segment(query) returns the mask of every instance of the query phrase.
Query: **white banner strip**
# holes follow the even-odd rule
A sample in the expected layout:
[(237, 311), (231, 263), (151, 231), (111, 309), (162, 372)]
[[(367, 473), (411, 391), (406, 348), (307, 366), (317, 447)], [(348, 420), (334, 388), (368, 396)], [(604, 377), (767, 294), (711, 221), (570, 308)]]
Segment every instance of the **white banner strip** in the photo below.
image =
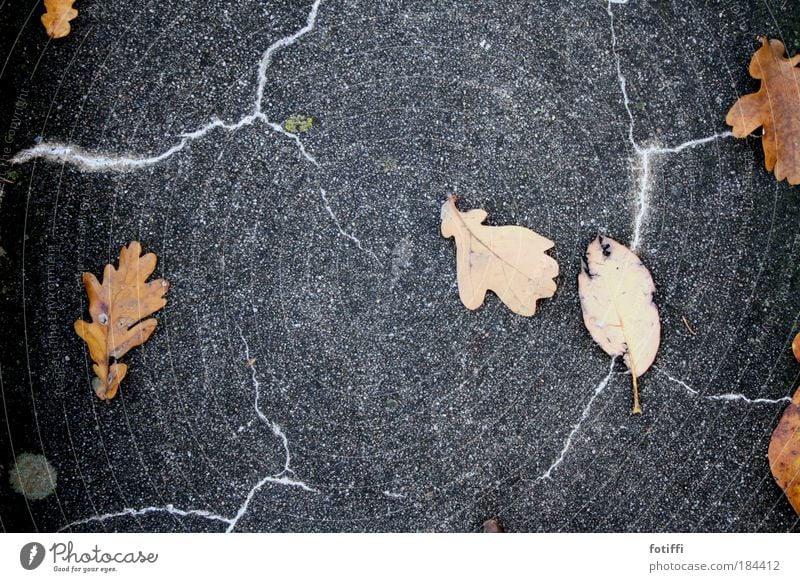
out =
[(396, 580), (530, 580), (595, 579), (599, 574), (613, 581), (724, 580), (798, 580), (798, 537), (784, 534), (231, 534), (6, 534), (0, 537), (0, 570), (3, 580), (95, 580), (122, 581), (161, 580), (212, 579), (215, 575), (238, 580), (256, 576), (261, 580), (367, 581)]

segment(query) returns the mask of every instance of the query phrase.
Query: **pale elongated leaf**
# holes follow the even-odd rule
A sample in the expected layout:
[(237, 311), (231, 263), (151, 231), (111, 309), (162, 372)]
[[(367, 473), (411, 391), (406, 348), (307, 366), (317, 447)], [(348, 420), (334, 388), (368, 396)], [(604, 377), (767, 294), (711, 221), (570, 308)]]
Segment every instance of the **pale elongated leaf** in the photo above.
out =
[(614, 356), (621, 356), (632, 373), (634, 389), (634, 414), (642, 413), (639, 403), (637, 378), (646, 372), (653, 363), (660, 344), (660, 324), (659, 313), (652, 299), (655, 288), (652, 277), (636, 255), (626, 247), (609, 238), (598, 235), (587, 249), (581, 272), (577, 278), (584, 322), (592, 337), (607, 354)]
[(457, 273), (460, 299), (467, 308), (473, 310), (481, 306), (488, 290), (492, 290), (515, 313), (525, 316), (531, 316), (535, 313), (537, 299), (552, 297), (557, 287), (553, 279), (559, 274), (558, 263), (544, 252), (554, 246), (553, 242), (526, 228), (518, 226), (489, 226), (481, 224), (487, 217), (487, 212), (479, 208), (462, 213), (456, 206), (456, 196), (451, 196), (443, 205), (441, 211), (441, 233), (446, 238), (454, 237), (457, 245)]

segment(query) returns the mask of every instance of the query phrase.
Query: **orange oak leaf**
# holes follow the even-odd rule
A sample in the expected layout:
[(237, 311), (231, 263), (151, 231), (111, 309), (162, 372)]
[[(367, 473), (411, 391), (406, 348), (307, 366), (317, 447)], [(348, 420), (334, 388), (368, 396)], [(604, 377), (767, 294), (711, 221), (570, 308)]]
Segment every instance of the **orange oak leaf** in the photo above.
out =
[(792, 342), (792, 350), (795, 357), (798, 362), (800, 362), (800, 333), (797, 333), (794, 338)]
[(457, 209), (455, 196), (450, 196), (441, 209), (441, 234), (446, 238), (455, 237), (457, 252), (457, 273), (459, 294), (463, 304), (472, 311), (481, 306), (488, 290), (492, 290), (514, 312), (523, 316), (531, 316), (535, 313), (537, 300), (550, 297), (556, 292), (556, 284), (553, 279), (559, 275), (558, 263), (544, 252), (554, 246), (553, 242), (529, 229), (518, 226), (489, 226), (481, 224), (487, 217), (487, 212), (479, 208), (463, 212)]
[(71, 27), (69, 22), (78, 16), (78, 11), (72, 7), (76, 0), (44, 0), (46, 12), (42, 15), (41, 20), (50, 38), (61, 38), (66, 36), (70, 33)]
[(760, 90), (742, 97), (732, 106), (726, 117), (726, 123), (731, 126), (733, 135), (740, 138), (747, 136), (759, 127), (763, 127), (762, 144), (765, 156), (765, 166), (768, 171), (774, 171), (775, 178), (779, 181), (786, 179), (793, 185), (800, 184), (800, 69), (796, 68), (800, 60), (800, 54), (790, 58), (784, 57), (785, 48), (782, 42), (776, 39), (769, 40), (765, 37), (760, 37), (762, 45), (754, 54), (749, 65), (750, 76), (761, 81)]
[(800, 515), (800, 388), (795, 393), (791, 402), (786, 409), (771, 438), (768, 450), (768, 458), (773, 477), (785, 493), (795, 511)]
[(92, 319), (92, 324), (79, 319), (74, 324), (75, 331), (87, 344), (96, 376), (93, 386), (98, 397), (102, 400), (112, 399), (116, 394), (120, 383), (127, 373), (127, 365), (117, 361), (131, 349), (144, 343), (156, 328), (156, 320), (152, 318), (140, 321), (163, 307), (167, 303), (163, 296), (168, 291), (168, 281), (161, 279), (145, 282), (155, 269), (157, 259), (155, 254), (149, 253), (141, 256), (141, 244), (134, 240), (126, 247), (122, 247), (119, 257), (119, 267), (115, 269), (111, 264), (105, 266), (102, 285), (92, 273), (83, 273), (83, 280), (89, 299), (89, 309)]

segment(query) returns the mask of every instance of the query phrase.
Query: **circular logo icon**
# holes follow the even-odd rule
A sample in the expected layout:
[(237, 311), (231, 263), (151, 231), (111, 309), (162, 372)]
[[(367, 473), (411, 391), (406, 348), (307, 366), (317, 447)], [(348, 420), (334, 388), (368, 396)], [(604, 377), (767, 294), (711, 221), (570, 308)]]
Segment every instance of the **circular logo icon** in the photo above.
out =
[(20, 552), (20, 562), (23, 568), (27, 570), (33, 570), (41, 565), (45, 557), (45, 549), (42, 544), (35, 542), (30, 542), (23, 546)]

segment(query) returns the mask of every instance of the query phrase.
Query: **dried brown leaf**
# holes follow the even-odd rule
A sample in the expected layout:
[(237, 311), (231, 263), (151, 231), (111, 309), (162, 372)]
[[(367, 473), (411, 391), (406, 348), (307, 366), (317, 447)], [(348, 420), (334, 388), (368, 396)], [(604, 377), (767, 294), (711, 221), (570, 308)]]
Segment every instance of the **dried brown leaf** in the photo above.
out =
[(768, 459), (773, 476), (778, 484), (784, 491), (795, 511), (800, 515), (800, 388), (795, 393), (791, 402), (786, 409), (771, 438), (768, 450)]
[(795, 357), (798, 362), (800, 362), (800, 333), (795, 335), (795, 336), (792, 342), (792, 350)]
[(492, 290), (515, 313), (525, 316), (531, 316), (535, 313), (537, 299), (552, 297), (557, 287), (553, 280), (559, 273), (558, 263), (544, 252), (554, 246), (553, 242), (526, 228), (518, 226), (489, 226), (481, 224), (487, 217), (487, 212), (479, 208), (462, 213), (456, 206), (456, 197), (451, 195), (441, 208), (441, 233), (446, 238), (455, 237), (457, 249), (457, 274), (460, 299), (467, 308), (473, 310), (481, 306), (488, 290)]
[(490, 519), (483, 522), (483, 533), (505, 533), (504, 529), (497, 519)]
[(71, 7), (76, 0), (44, 0), (46, 12), (42, 15), (41, 20), (50, 38), (61, 38), (66, 36), (70, 33), (71, 27), (69, 22), (78, 16), (78, 11)]
[(659, 313), (652, 299), (655, 288), (652, 277), (636, 255), (625, 246), (609, 238), (598, 235), (588, 247), (578, 280), (579, 293), (585, 324), (595, 342), (609, 355), (622, 357), (632, 375), (634, 396), (633, 413), (640, 414), (637, 377), (643, 375), (653, 363), (660, 344), (660, 324)]
[(97, 396), (103, 400), (114, 398), (121, 381), (127, 373), (127, 365), (116, 362), (131, 349), (145, 342), (156, 328), (156, 319), (141, 320), (163, 307), (167, 303), (163, 296), (168, 291), (168, 282), (162, 279), (145, 282), (155, 269), (157, 259), (155, 254), (149, 253), (142, 256), (140, 242), (134, 241), (121, 249), (117, 270), (110, 263), (105, 267), (102, 285), (92, 273), (83, 273), (83, 280), (89, 299), (89, 309), (93, 323), (77, 320), (74, 325), (76, 333), (87, 343), (96, 377), (93, 383)]
[(800, 60), (800, 54), (789, 59), (784, 57), (785, 48), (782, 42), (776, 39), (769, 40), (765, 37), (761, 37), (762, 46), (754, 53), (749, 66), (750, 76), (762, 80), (759, 91), (741, 97), (732, 107), (726, 117), (726, 123), (731, 126), (735, 137), (746, 137), (759, 127), (763, 127), (762, 144), (765, 156), (765, 166), (768, 171), (773, 171), (778, 182), (786, 178), (791, 185), (800, 184), (800, 69), (796, 68)]

